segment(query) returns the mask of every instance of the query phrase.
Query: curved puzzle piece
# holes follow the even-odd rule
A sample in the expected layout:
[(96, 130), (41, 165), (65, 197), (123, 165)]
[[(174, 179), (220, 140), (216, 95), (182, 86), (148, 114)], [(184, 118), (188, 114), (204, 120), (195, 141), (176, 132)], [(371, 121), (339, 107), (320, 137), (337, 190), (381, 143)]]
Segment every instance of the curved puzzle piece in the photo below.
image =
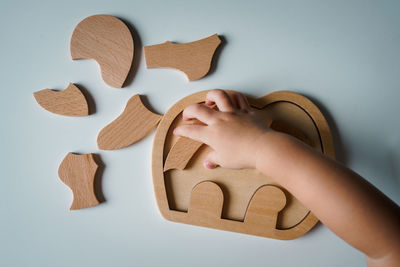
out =
[(103, 150), (111, 150), (123, 148), (133, 144), (140, 140), (150, 132), (158, 123), (163, 116), (154, 113), (150, 111), (145, 107), (140, 99), (138, 94), (132, 97), (128, 102), (122, 114), (116, 119), (100, 131), (97, 140), (98, 147)]
[(268, 185), (264, 185), (257, 190), (251, 199), (248, 207), (246, 213), (244, 223), (248, 225), (252, 225), (253, 231), (265, 231), (269, 229), (276, 229), (276, 226), (278, 214), (286, 205), (286, 197), (283, 191), (276, 186)]
[(217, 34), (211, 36), (197, 41), (182, 44), (178, 44), (168, 41), (161, 44), (143, 47), (145, 55), (147, 68), (173, 68), (181, 71), (185, 73), (190, 81), (192, 81), (200, 79), (206, 75), (210, 69), (212, 58), (221, 41)]
[(176, 143), (172, 147), (170, 151), (167, 156), (164, 167), (164, 171), (167, 171), (171, 169), (177, 169), (181, 170), (185, 169), (188, 163), (195, 153), (203, 144), (202, 142), (199, 142), (189, 138), (183, 137), (179, 137)]
[(48, 89), (44, 89), (33, 93), (38, 104), (45, 109), (53, 113), (61, 115), (72, 116), (84, 116), (89, 115), (89, 111), (87, 102), (85, 97), (78, 87), (71, 83), (64, 91), (56, 91)]
[(107, 15), (95, 15), (86, 18), (79, 23), (74, 30), (71, 39), (70, 52), (73, 60), (78, 59), (88, 58), (96, 60), (100, 66), (102, 77), (105, 83), (112, 87), (118, 88), (122, 87), (127, 77), (131, 67), (134, 55), (134, 45), (132, 35), (128, 27), (120, 19)]
[(214, 220), (219, 220), (221, 217), (222, 209), (224, 198), (223, 193), (220, 187), (215, 183), (210, 181), (206, 181), (198, 184), (192, 189), (188, 214), (192, 219), (197, 220), (195, 219), (205, 220), (209, 219)]
[(87, 208), (93, 206), (100, 204), (94, 192), (94, 181), (96, 173), (98, 167), (97, 163), (93, 160), (93, 154), (85, 154), (81, 155), (72, 153), (68, 153), (66, 157), (63, 160), (59, 167), (58, 172), (59, 177), (66, 185), (70, 187), (73, 193), (73, 202), (70, 208), (72, 210)]

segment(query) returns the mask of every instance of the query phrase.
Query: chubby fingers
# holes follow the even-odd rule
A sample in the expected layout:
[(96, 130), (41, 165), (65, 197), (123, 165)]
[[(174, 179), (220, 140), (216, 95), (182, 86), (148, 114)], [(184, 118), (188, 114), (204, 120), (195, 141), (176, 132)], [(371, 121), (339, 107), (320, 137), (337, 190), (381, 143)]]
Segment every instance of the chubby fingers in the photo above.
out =
[(246, 97), (242, 94), (238, 92), (234, 92), (228, 95), (230, 96), (232, 102), (235, 106), (238, 109), (245, 112), (249, 112), (251, 109), (250, 105), (248, 102)]
[(206, 124), (210, 124), (212, 121), (217, 112), (209, 107), (208, 107), (203, 104), (193, 104), (184, 109), (183, 114), (183, 120), (187, 120), (196, 119)]
[(251, 109), (251, 107), (247, 100), (247, 98), (242, 94), (238, 92), (232, 92), (228, 94), (228, 93), (224, 91), (219, 89), (214, 89), (216, 90), (212, 90), (207, 94), (206, 99), (206, 105), (211, 105), (216, 104), (219, 110), (225, 112), (232, 112), (236, 110), (234, 109), (238, 109), (245, 112), (249, 112)]
[(230, 97), (229, 96), (225, 91), (219, 89), (215, 89), (208, 92), (206, 96), (206, 105), (211, 105), (215, 103), (220, 111), (225, 112), (234, 112), (235, 108)]
[(173, 132), (174, 136), (175, 135), (186, 137), (203, 143), (206, 143), (206, 139), (207, 137), (206, 132), (206, 128), (207, 126), (195, 124), (185, 124), (187, 125), (182, 125), (175, 128)]

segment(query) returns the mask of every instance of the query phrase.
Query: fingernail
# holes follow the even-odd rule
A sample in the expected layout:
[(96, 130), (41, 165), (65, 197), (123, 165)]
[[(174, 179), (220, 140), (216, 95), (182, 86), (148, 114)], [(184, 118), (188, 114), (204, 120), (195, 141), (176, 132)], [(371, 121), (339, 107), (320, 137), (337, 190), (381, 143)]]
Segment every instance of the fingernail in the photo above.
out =
[(204, 161), (204, 164), (206, 168), (211, 169), (215, 168), (216, 166), (208, 161)]

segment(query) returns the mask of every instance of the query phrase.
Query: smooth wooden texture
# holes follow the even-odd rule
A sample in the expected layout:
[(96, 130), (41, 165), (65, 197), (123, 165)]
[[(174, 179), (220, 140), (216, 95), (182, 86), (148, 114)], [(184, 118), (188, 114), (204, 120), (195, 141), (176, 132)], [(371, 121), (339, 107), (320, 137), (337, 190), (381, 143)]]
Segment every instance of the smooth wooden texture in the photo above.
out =
[[(236, 232), (284, 240), (297, 238), (309, 231), (319, 220), (294, 197), (271, 178), (264, 175), (253, 169), (231, 170), (219, 167), (211, 170), (204, 168), (202, 163), (210, 149), (208, 146), (202, 146), (196, 151), (184, 170), (172, 169), (164, 171), (165, 162), (178, 138), (171, 133), (175, 127), (182, 124), (181, 115), (182, 110), (191, 104), (204, 102), (207, 91), (202, 91), (189, 96), (178, 102), (169, 109), (159, 124), (154, 141), (153, 152), (153, 183), (158, 206), (162, 215), (168, 220)], [(312, 147), (331, 157), (335, 157), (332, 139), (328, 124), (319, 109), (309, 100), (303, 96), (292, 92), (281, 91), (272, 93), (260, 98), (248, 97), (249, 103), (269, 126), (275, 121), (301, 136), (304, 135), (309, 141)], [(214, 183), (212, 192), (222, 192), (223, 202), (221, 213), (219, 219), (210, 219), (191, 216), (191, 200), (198, 190), (192, 191), (195, 187), (205, 181)], [(273, 186), (284, 193), (286, 204), (276, 218), (276, 226), (272, 227), (275, 218), (271, 209), (267, 210), (256, 208), (260, 198), (264, 202), (272, 203), (282, 201), (282, 193), (264, 193), (269, 191), (259, 190), (265, 186)], [(216, 214), (216, 207), (210, 206), (209, 214)], [(215, 202), (220, 196), (212, 196), (209, 202)], [(221, 190), (214, 189), (217, 185)], [(267, 218), (260, 220), (254, 218)], [(270, 228), (265, 226), (270, 224)]]
[(166, 159), (164, 167), (164, 171), (167, 171), (171, 169), (176, 169), (183, 170), (186, 166), (194, 154), (200, 147), (203, 143), (184, 137), (180, 137), (176, 143), (172, 146), (171, 150)]
[(134, 55), (134, 44), (132, 35), (129, 29), (120, 19), (107, 15), (95, 15), (86, 18), (79, 23), (74, 30), (71, 38), (70, 49), (72, 60), (81, 59), (93, 59), (97, 61), (100, 66), (101, 71), (101, 75), (105, 83), (112, 87), (119, 88), (123, 87), (125, 81), (130, 71)]
[(169, 41), (157, 45), (145, 46), (144, 51), (147, 68), (171, 68), (179, 70), (185, 73), (189, 80), (192, 81), (200, 79), (206, 75), (209, 71), (214, 53), (221, 42), (221, 41), (217, 34), (213, 35), (197, 41), (181, 44), (173, 43)]
[(98, 166), (95, 161), (92, 154), (81, 154), (68, 153), (60, 165), (58, 171), (59, 178), (69, 187), (70, 187), (73, 193), (73, 202), (70, 208), (72, 210), (81, 209), (91, 207), (99, 204), (94, 191), (94, 181), (96, 173)]
[(221, 215), (224, 197), (221, 188), (216, 184), (212, 182), (206, 181), (200, 183), (193, 188), (190, 201), (190, 207), (187, 213), (195, 220), (202, 221), (206, 221), (210, 219), (220, 219)]
[(252, 225), (251, 226), (253, 229), (260, 228), (257, 232), (261, 232), (267, 229), (273, 230), (276, 229), (278, 214), (286, 205), (286, 198), (284, 192), (276, 186), (265, 185), (258, 189), (250, 201), (245, 217), (244, 224)]
[(71, 82), (66, 89), (62, 91), (57, 91), (48, 89), (44, 89), (33, 93), (38, 104), (46, 110), (56, 114), (68, 116), (85, 116), (89, 115), (89, 110), (87, 102), (85, 97), (78, 87)]
[(158, 123), (163, 116), (154, 113), (147, 109), (143, 104), (138, 94), (130, 98), (122, 114), (100, 131), (97, 140), (98, 147), (103, 150), (111, 150), (123, 148), (133, 144), (140, 140), (148, 134)]
[[(286, 197), (282, 190), (275, 186), (266, 185), (259, 188), (251, 199), (246, 212), (245, 220), (242, 222), (234, 222), (230, 227), (234, 228), (239, 225), (255, 235), (273, 235), (275, 230), (279, 211), (283, 209), (286, 203)], [(224, 203), (224, 197), (223, 192), (219, 186), (215, 183), (210, 181), (205, 181), (195, 185), (191, 193), (190, 204), (188, 212), (189, 220), (191, 224), (199, 225), (214, 228), (215, 225), (219, 225), (221, 221), (226, 221), (221, 216)]]

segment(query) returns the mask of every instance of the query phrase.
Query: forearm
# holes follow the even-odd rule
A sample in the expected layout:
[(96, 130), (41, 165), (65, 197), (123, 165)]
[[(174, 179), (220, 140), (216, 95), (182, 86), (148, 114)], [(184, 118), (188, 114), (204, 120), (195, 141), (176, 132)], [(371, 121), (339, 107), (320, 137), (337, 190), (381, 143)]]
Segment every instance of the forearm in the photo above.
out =
[(358, 175), (337, 162), (326, 157), (296, 140), (286, 135), (271, 131), (266, 134), (257, 156), (257, 169), (277, 182), (289, 191), (307, 207), (328, 227), (339, 236), (350, 244), (363, 252), (368, 256), (374, 258), (382, 257), (389, 251), (399, 248), (400, 233), (399, 229), (400, 223), (400, 214), (399, 207), (368, 182)]

